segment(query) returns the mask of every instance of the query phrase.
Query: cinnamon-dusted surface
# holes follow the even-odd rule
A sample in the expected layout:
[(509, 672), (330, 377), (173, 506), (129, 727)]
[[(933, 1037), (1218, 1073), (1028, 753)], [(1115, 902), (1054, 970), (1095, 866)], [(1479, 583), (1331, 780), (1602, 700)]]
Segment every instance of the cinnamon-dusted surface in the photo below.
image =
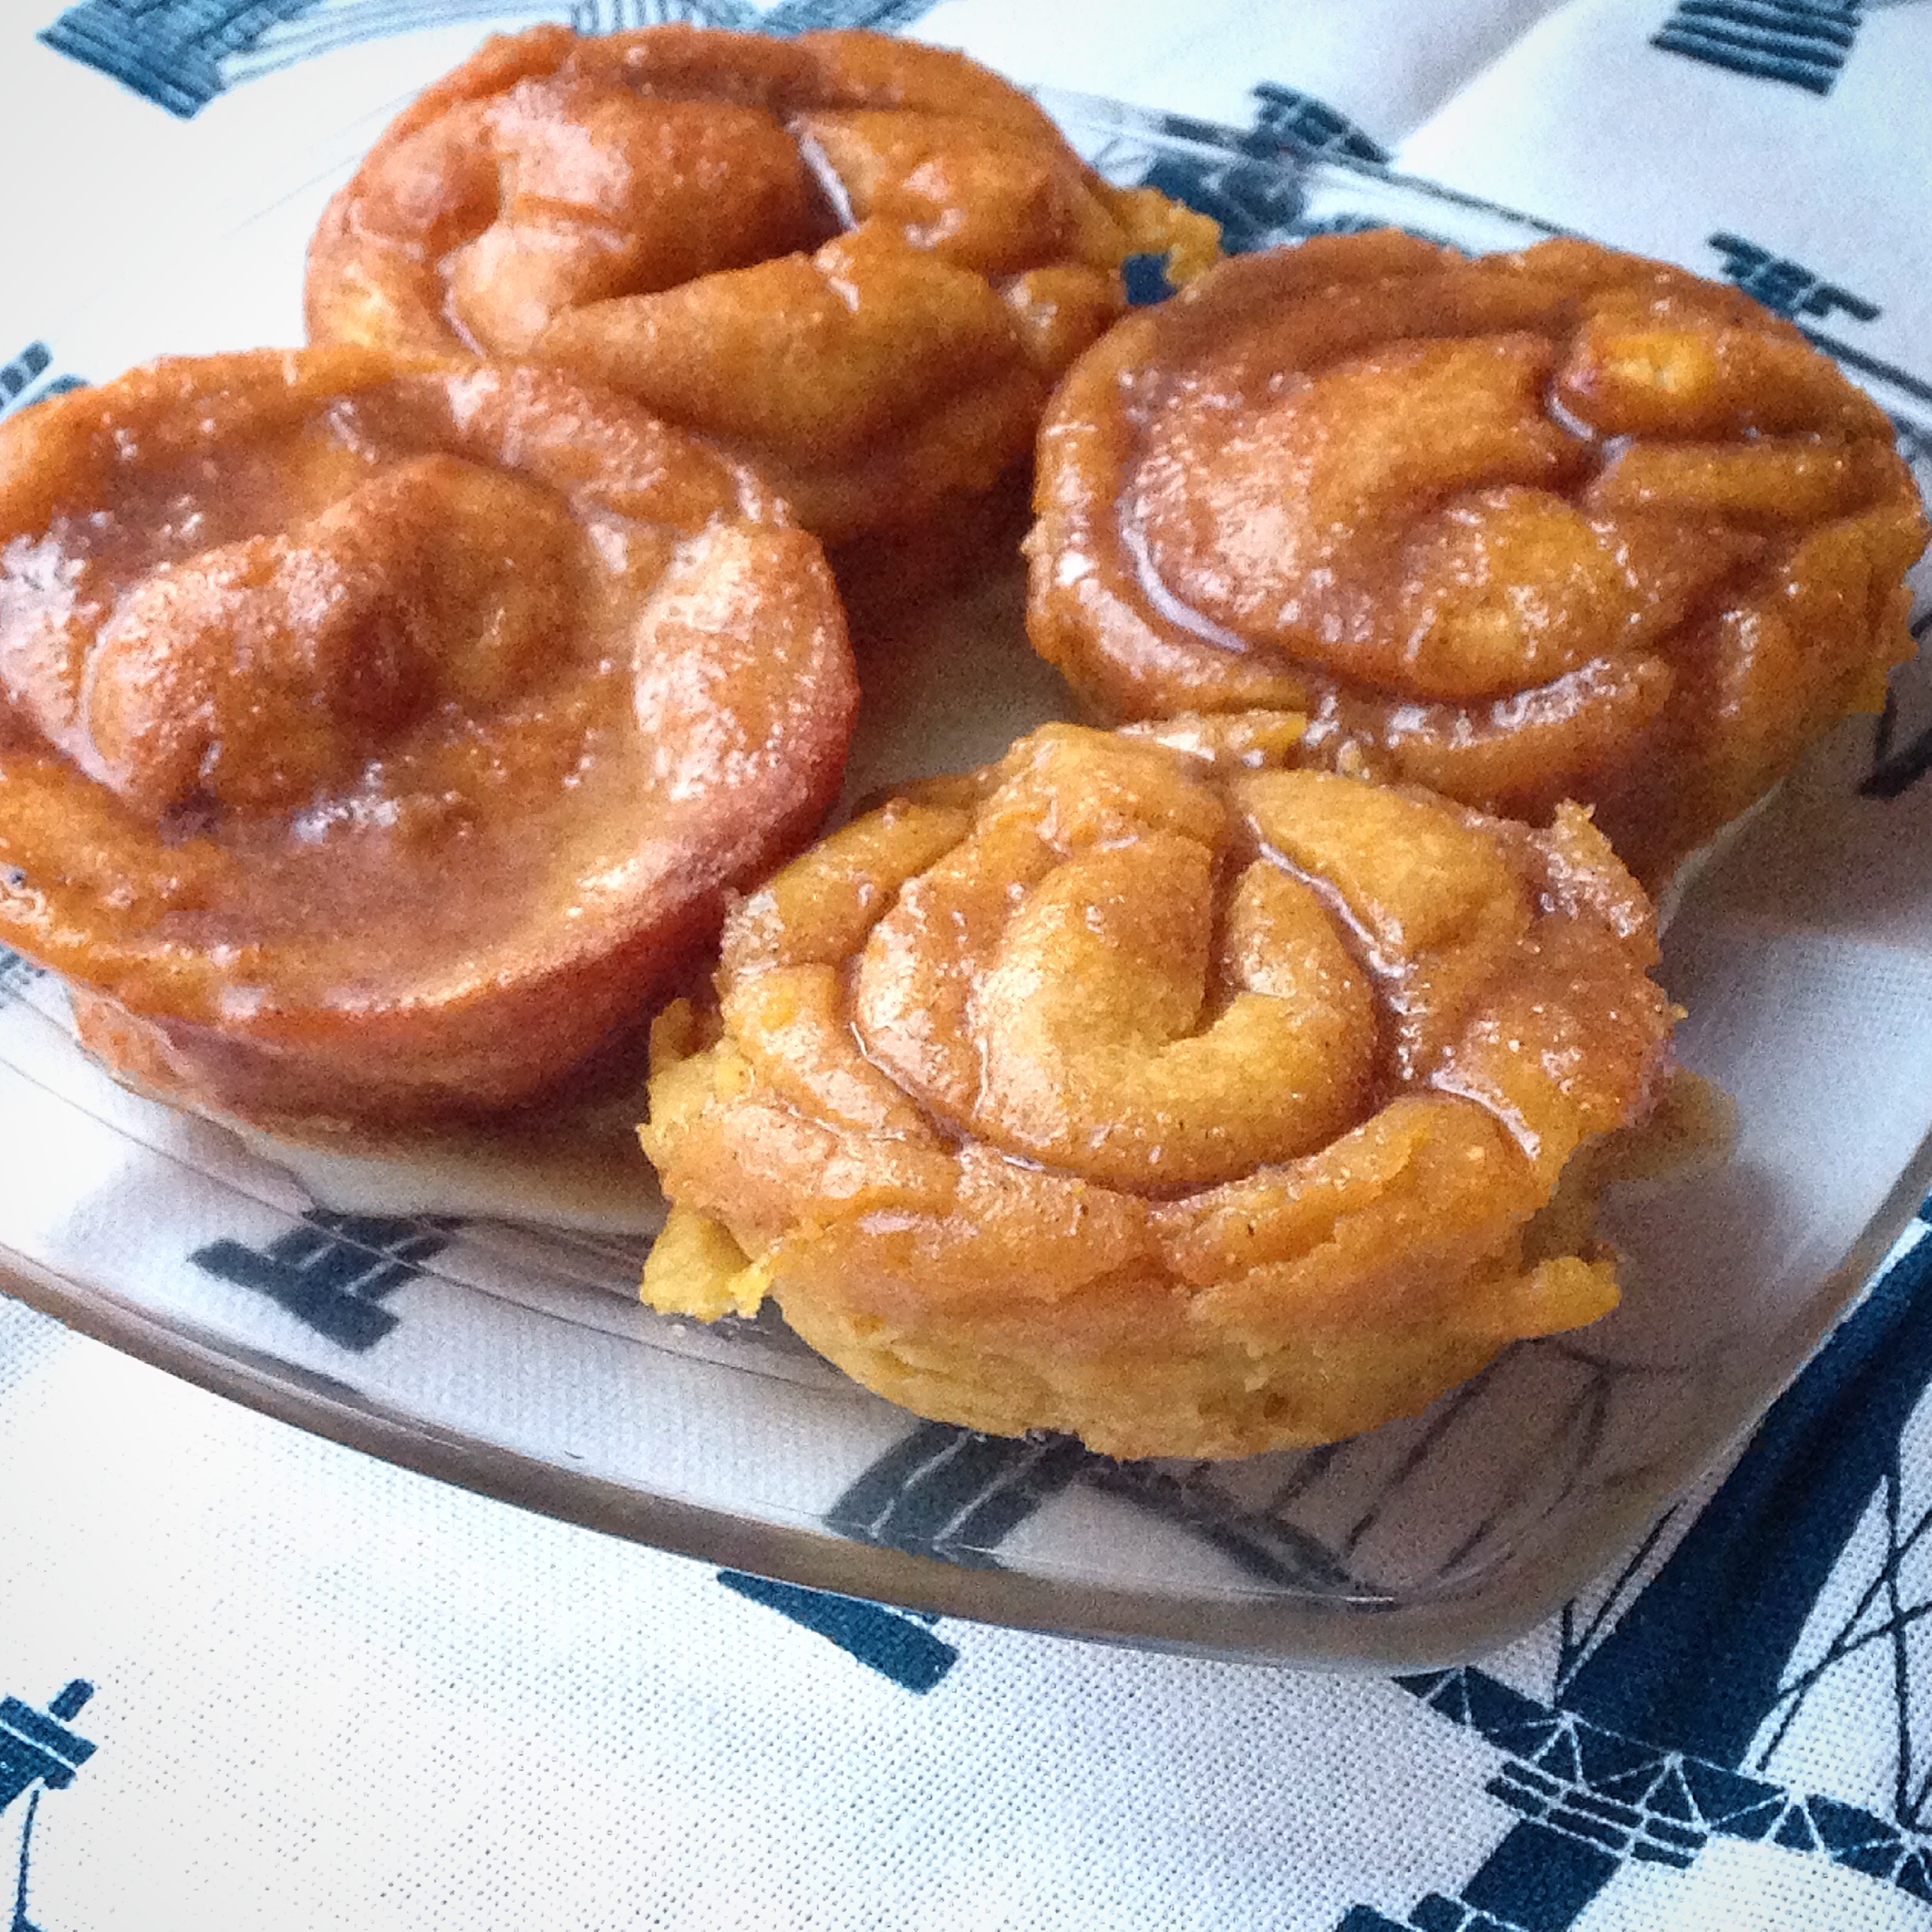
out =
[(1585, 1324), (1615, 1304), (1614, 1271), (1568, 1203), (1549, 1246), (1536, 1224), (1578, 1148), (1640, 1117), (1650, 1103), (1670, 1028), (1649, 903), (1580, 811), (1564, 807), (1548, 831), (1497, 821), (1428, 795), (1294, 766), (1299, 718), (1195, 723), (1181, 735), (1204, 757), (1145, 737), (1047, 726), (983, 772), (918, 786), (797, 859), (732, 914), (713, 1000), (674, 1003), (654, 1031), (651, 1119), (643, 1136), (674, 1208), (644, 1281), (654, 1305), (710, 1317), (776, 1296), (789, 1324), (863, 1383), (924, 1414), (998, 1432), (1066, 1429), (1110, 1454), (1225, 1456), (1335, 1438), (1419, 1408), (1515, 1338)]
[(1015, 88), (959, 54), (862, 32), (809, 33), (788, 39), (670, 25), (584, 39), (558, 26), (492, 40), (398, 118), (327, 211), (310, 248), (306, 303), (313, 339), (538, 359), (597, 377), (758, 462), (814, 530), (831, 541), (919, 522), (948, 497), (987, 491), (1026, 453), (1052, 383), (1125, 306), (1119, 267), (1130, 253), (1175, 250), (1178, 275), (1197, 268), (1215, 253), (1215, 224), (1148, 191), (1112, 188), (1078, 160), (1045, 114)]
[(838, 786), (856, 697), (844, 623), (820, 549), (749, 474), (627, 403), (553, 374), (339, 349), (163, 361), (39, 406), (0, 428), (0, 939), (69, 978), (88, 1042), (120, 1071), (170, 1095), (304, 1132), (502, 1110), (552, 1086), (634, 1018), (667, 973), (715, 930), (726, 888), (750, 882), (808, 837)]
[(1902, 575), (1925, 544), (1923, 512), (1883, 414), (1792, 328), (1735, 290), (1578, 241), (1475, 260), (1391, 231), (1329, 238), (1224, 264), (1165, 306), (1127, 320), (1075, 366), (1043, 426), (1032, 556), (1031, 636), (1105, 713), (1124, 718), (1267, 705), (1305, 709), (1329, 755), (1541, 823), (1563, 797), (1588, 803), (1623, 859), (1652, 884), (1788, 771), (1808, 741), (1850, 710), (1878, 707), (1887, 669), (1910, 653)]

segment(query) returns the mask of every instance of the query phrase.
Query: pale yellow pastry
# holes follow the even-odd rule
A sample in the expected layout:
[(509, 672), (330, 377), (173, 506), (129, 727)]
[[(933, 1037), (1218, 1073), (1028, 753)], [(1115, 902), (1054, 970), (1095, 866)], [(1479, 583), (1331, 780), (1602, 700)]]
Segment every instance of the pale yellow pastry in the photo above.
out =
[(1296, 766), (1302, 720), (1280, 715), (1183, 726), (1178, 741), (1050, 725), (979, 773), (920, 784), (819, 844), (733, 911), (713, 990), (672, 1005), (655, 1027), (650, 1121), (642, 1136), (674, 1208), (643, 1285), (655, 1307), (709, 1319), (775, 1297), (791, 1326), (861, 1382), (922, 1414), (1001, 1433), (1061, 1429), (1113, 1455), (1223, 1457), (1335, 1438), (1417, 1410), (1514, 1339), (1589, 1323), (1616, 1301), (1612, 1259), (1590, 1243), (1574, 1200), (1544, 1215), (1577, 1150), (1643, 1116), (1661, 1075), (1673, 1013), (1647, 972), (1657, 958), (1651, 906), (1582, 811), (1564, 806), (1547, 831), (1496, 820), (1431, 795)]

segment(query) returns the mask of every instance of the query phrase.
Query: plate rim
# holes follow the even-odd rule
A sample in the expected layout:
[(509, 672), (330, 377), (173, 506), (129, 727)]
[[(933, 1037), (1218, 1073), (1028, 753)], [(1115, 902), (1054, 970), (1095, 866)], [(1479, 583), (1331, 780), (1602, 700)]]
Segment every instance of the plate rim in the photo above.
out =
[(1754, 1431), (1820, 1342), (1856, 1301), (1932, 1190), (1932, 1133), (1930, 1129), (1847, 1254), (1754, 1360), (1756, 1372), (1728, 1376), (1719, 1389), (1740, 1399), (1703, 1404), (1713, 1424), (1683, 1429), (1636, 1479), (1593, 1497), (1553, 1552), (1548, 1536), (1516, 1561), (1530, 1571), (1510, 1592), (1492, 1591), (1494, 1565), (1425, 1600), (1397, 1604), (1227, 1588), (1207, 1597), (1039, 1576), (1000, 1565), (979, 1567), (751, 1517), (637, 1488), (451, 1429), (357, 1391), (348, 1383), (179, 1319), (163, 1319), (120, 1294), (78, 1281), (0, 1242), (0, 1291), (88, 1338), (238, 1405), (358, 1452), (498, 1502), (672, 1555), (862, 1600), (993, 1626), (1224, 1661), (1361, 1674), (1454, 1667), (1496, 1651), (1533, 1630), (1637, 1544), (1661, 1511)]

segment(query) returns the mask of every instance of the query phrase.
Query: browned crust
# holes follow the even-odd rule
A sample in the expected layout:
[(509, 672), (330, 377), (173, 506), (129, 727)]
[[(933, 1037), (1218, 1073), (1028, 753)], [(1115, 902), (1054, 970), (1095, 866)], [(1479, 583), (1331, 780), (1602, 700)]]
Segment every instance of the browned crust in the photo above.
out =
[[(1886, 669), (1911, 653), (1899, 579), (1925, 543), (1924, 514), (1882, 413), (1787, 324), (1742, 294), (1668, 267), (1567, 240), (1475, 261), (1394, 233), (1326, 238), (1223, 263), (1159, 309), (1127, 319), (1075, 365), (1055, 395), (1039, 436), (1028, 623), (1032, 640), (1104, 717), (1153, 719), (1185, 710), (1294, 706), (1314, 716), (1316, 737), (1384, 774), (1414, 779), (1489, 810), (1540, 819), (1565, 796), (1589, 804), (1621, 854), (1653, 885), (1787, 771), (1807, 743), (1849, 711), (1874, 706)], [(1133, 511), (1152, 426), (1206, 381), (1298, 383), (1405, 343), (1546, 339), (1553, 343), (1559, 429), (1584, 411), (1612, 426), (1571, 455), (1573, 478), (1547, 489), (1659, 553), (1628, 564), (1636, 584), (1685, 578), (1680, 607), (1644, 618), (1638, 642), (1518, 689), (1458, 700), (1355, 667), (1316, 638), (1232, 635), (1187, 610), (1184, 592), (1159, 583)], [(1715, 493), (1699, 502), (1676, 479), (1709, 451), (1713, 492), (1726, 487), (1724, 451), (1768, 459), (1780, 439), (1790, 451), (1794, 493), (1781, 509)], [(1694, 379), (1646, 391), (1631, 373), (1657, 343), (1706, 358)], [(1800, 474), (1808, 451), (1841, 479), (1830, 488)], [(1651, 452), (1676, 470), (1649, 477)]]
[[(575, 923), (505, 902), (507, 926), (373, 991), (354, 969), (358, 905), (350, 889), (315, 944), (344, 964), (339, 986), (318, 977), (301, 933), (234, 944), (231, 925), (250, 905), (247, 851), (290, 837), (274, 811), (241, 814), (233, 852), (223, 831), (183, 842), (72, 762), (88, 756), (83, 719), (65, 753), (16, 706), (0, 713), (0, 939), (70, 978), (87, 1044), (145, 1086), (290, 1129), (497, 1112), (558, 1085), (609, 1039), (638, 1026), (654, 993), (715, 930), (728, 893), (760, 875), (809, 837), (837, 792), (856, 705), (856, 678), (832, 577), (815, 541), (796, 528), (759, 480), (616, 398), (592, 394), (557, 373), (393, 358), (363, 348), (330, 348), (160, 362), (31, 410), (0, 429), (0, 541), (44, 532), (52, 515), (114, 502), (117, 466), (168, 462), (204, 447), (215, 453), (349, 396), (408, 388), (421, 408), (447, 414), (451, 450), (513, 474), (689, 544), (741, 531), (773, 580), (790, 643), (769, 754), (675, 819), (594, 826), (584, 852), (631, 847), (638, 882)], [(182, 938), (181, 908), (227, 906), (220, 945)], [(466, 891), (460, 870), (422, 874), (426, 893)], [(539, 855), (529, 862), (534, 890), (564, 891)], [(120, 906), (100, 881), (125, 880)]]

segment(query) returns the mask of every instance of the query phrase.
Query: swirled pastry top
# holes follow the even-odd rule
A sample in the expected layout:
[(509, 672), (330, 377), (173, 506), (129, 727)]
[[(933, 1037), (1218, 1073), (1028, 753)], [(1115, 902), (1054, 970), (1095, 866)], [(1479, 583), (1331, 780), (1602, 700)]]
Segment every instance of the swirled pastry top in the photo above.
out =
[(39, 406), (0, 428), (0, 938), (77, 983), (103, 1051), (129, 1072), (260, 1118), (380, 1118), (506, 1105), (560, 1078), (648, 997), (661, 972), (714, 928), (723, 895), (806, 837), (837, 786), (856, 696), (840, 610), (821, 552), (748, 474), (627, 403), (545, 371), (421, 363), (343, 348), (163, 361)]
[(1213, 256), (1215, 225), (1148, 191), (1113, 189), (1084, 167), (1030, 99), (963, 56), (865, 32), (807, 33), (788, 39), (670, 25), (585, 39), (553, 26), (494, 41), (405, 110), (328, 208), (310, 248), (306, 307), (313, 338), (541, 359), (593, 375), (759, 462), (811, 528), (829, 538), (915, 520), (949, 492), (983, 490), (1027, 451), (1050, 383), (1122, 307), (1118, 266), (1129, 253), (1179, 248), (1178, 273)]
[(1366, 766), (1490, 808), (1540, 818), (1563, 796), (1589, 803), (1620, 854), (1652, 882), (1780, 777), (1813, 735), (1881, 695), (1885, 671), (1911, 652), (1901, 575), (1924, 545), (1925, 519), (1884, 415), (1791, 326), (1735, 291), (1661, 265), (1567, 240), (1475, 261), (1392, 232), (1327, 239), (1225, 264), (1160, 309), (1133, 316), (1081, 360), (1058, 395), (1042, 433), (1028, 627), (1036, 646), (1115, 717), (1278, 705), (1309, 710), (1317, 740), (1356, 746)]
[(1657, 956), (1650, 906), (1581, 811), (1565, 806), (1548, 831), (1496, 821), (1424, 793), (1287, 766), (1301, 721), (1275, 717), (1235, 735), (1193, 732), (1224, 755), (1198, 758), (1151, 739), (1049, 726), (979, 775), (920, 786), (796, 859), (728, 920), (713, 1020), (680, 1005), (658, 1027), (647, 1145), (675, 1209), (644, 1286), (657, 1306), (710, 1316), (775, 1293), (790, 1324), (863, 1382), (923, 1413), (998, 1432), (1066, 1428), (1111, 1454), (1222, 1455), (1338, 1436), (1420, 1407), (1511, 1339), (1591, 1320), (1616, 1300), (1611, 1265), (1596, 1251), (1542, 1248), (1533, 1224), (1580, 1144), (1631, 1121), (1647, 1105), (1672, 1015), (1647, 971)]

